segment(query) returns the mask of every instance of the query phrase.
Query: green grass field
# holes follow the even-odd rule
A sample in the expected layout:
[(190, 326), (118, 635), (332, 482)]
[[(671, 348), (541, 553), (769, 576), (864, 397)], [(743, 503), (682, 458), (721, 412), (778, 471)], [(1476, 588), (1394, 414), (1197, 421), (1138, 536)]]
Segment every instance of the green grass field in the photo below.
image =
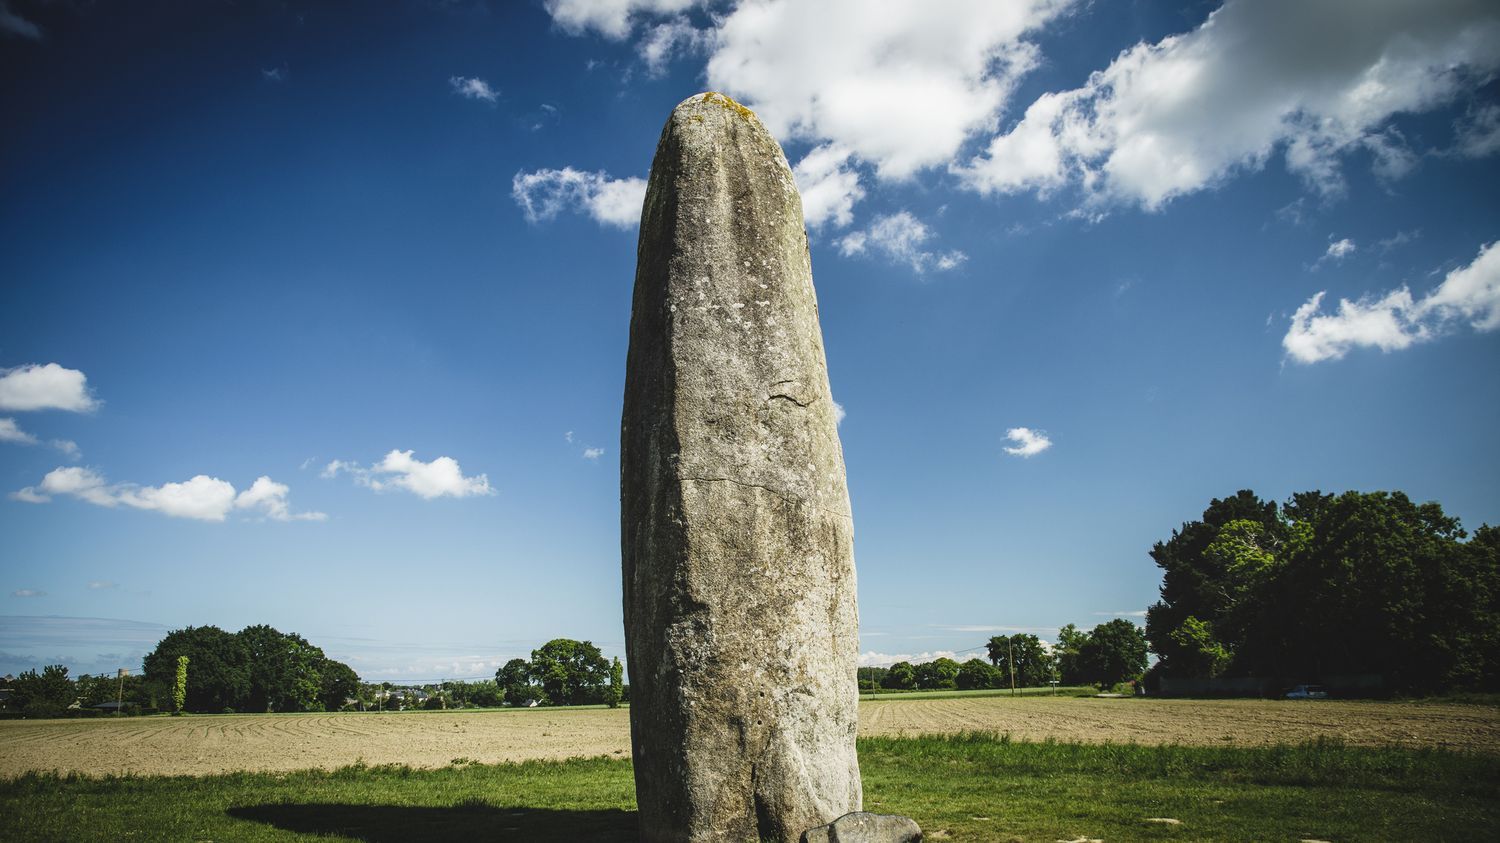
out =
[[(951, 737), (863, 739), (859, 748), (868, 810), (913, 816), (932, 839), (990, 841), (1125, 840), (1393, 840), (1483, 840), (1500, 827), (1500, 758), (1435, 750), (1353, 748), (1330, 742), (1260, 748), (1015, 743), (1001, 736), (971, 734)], [(422, 839), (634, 840), (634, 801), (630, 761), (608, 758), (479, 766), (460, 759), (446, 769), (416, 771), (401, 767), (351, 767), (331, 772), (249, 773), (202, 777), (117, 777), (104, 779), (30, 774), (0, 784), (0, 840), (259, 840), (342, 839), (396, 843)]]

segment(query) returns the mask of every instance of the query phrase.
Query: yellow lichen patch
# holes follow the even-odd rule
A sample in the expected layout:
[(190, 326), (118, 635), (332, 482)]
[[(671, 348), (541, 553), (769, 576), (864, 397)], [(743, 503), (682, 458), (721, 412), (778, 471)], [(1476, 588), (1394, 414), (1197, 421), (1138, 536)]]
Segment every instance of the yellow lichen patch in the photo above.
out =
[(704, 94), (700, 102), (715, 103), (728, 110), (734, 111), (746, 119), (754, 119), (755, 115), (753, 111), (724, 94), (712, 91)]

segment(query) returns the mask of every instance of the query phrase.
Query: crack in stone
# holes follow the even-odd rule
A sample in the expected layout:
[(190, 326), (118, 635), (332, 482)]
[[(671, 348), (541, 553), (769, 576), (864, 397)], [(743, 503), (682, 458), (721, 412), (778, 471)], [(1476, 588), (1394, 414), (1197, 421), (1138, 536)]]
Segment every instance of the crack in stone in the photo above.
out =
[(780, 398), (786, 400), (800, 407), (807, 407), (817, 400), (817, 396), (806, 402), (800, 401), (795, 397), (790, 395), (779, 393), (768, 395), (767, 401)]
[(694, 482), (725, 482), (746, 488), (759, 489), (781, 498), (784, 502), (808, 507), (836, 517), (852, 520), (852, 515), (831, 510), (813, 503), (803, 498), (792, 496), (779, 490), (759, 484), (749, 483), (730, 478), (718, 477), (678, 477), (679, 481)]

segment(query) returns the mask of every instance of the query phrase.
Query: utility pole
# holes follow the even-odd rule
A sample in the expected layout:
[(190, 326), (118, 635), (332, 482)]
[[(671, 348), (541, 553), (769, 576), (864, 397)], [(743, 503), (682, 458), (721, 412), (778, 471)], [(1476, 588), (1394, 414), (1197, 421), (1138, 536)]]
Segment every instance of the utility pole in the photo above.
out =
[(1016, 694), (1015, 666), (1014, 659), (1013, 636), (1007, 636), (1008, 654), (1008, 662), (1010, 673), (1010, 677), (1012, 696)]
[(128, 672), (124, 667), (117, 670), (117, 707), (115, 711), (115, 716), (120, 716), (123, 705), (123, 679)]

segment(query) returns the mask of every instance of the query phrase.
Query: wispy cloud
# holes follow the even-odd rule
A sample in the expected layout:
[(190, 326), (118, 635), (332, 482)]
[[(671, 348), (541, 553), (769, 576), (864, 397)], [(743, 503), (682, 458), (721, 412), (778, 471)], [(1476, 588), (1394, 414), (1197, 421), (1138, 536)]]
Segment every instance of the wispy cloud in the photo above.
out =
[(903, 661), (913, 664), (918, 664), (933, 661), (940, 658), (947, 658), (959, 661), (963, 661), (976, 656), (970, 653), (961, 654), (948, 650), (938, 650), (929, 652), (911, 653), (884, 653), (873, 651), (862, 652), (859, 656), (859, 667), (888, 667), (892, 664)]
[(603, 448), (591, 447), (584, 449), (582, 455), (585, 459), (597, 461), (605, 452)]
[[(41, 442), (37, 437), (22, 429), (13, 418), (0, 418), (0, 442), (4, 442), (22, 445), (36, 445)], [(51, 439), (46, 444), (74, 460), (81, 458), (81, 449), (74, 441), (62, 439)]]
[(907, 211), (903, 210), (893, 214), (880, 216), (866, 229), (851, 232), (837, 241), (839, 251), (845, 257), (870, 254), (876, 254), (894, 263), (907, 265), (919, 276), (931, 271), (946, 271), (954, 269), (967, 260), (967, 256), (957, 249), (940, 252), (928, 250), (925, 245), (934, 235), (930, 228)]
[(449, 80), (449, 84), (455, 93), (467, 99), (478, 100), (491, 104), (497, 102), (499, 95), (499, 91), (491, 87), (485, 80), (475, 77), (452, 76)]
[(32, 22), (23, 18), (11, 10), (8, 2), (0, 1), (0, 33), (33, 41), (41, 40), (43, 33), (39, 26)]
[(1016, 444), (1004, 448), (1005, 453), (1024, 458), (1028, 458), (1049, 449), (1053, 444), (1051, 440), (1044, 432), (1025, 427), (1016, 427), (1007, 430), (1006, 439)]
[(380, 462), (368, 467), (352, 462), (333, 460), (324, 468), (321, 477), (332, 478), (348, 472), (357, 482), (378, 492), (390, 490), (405, 490), (425, 499), (444, 497), (461, 498), (496, 494), (484, 473), (471, 476), (464, 475), (458, 462), (450, 456), (440, 456), (427, 463), (415, 458), (412, 450), (403, 451), (392, 449)]
[(512, 196), (530, 222), (537, 223), (552, 220), (564, 211), (583, 212), (602, 225), (619, 228), (638, 226), (646, 190), (646, 180), (634, 177), (616, 179), (603, 172), (587, 172), (565, 167), (561, 169), (543, 169), (530, 172), (519, 172), (513, 177)]
[(1355, 300), (1340, 299), (1336, 311), (1324, 313), (1321, 307), (1326, 291), (1319, 291), (1293, 313), (1290, 326), (1282, 341), (1288, 359), (1304, 364), (1338, 359), (1354, 348), (1371, 347), (1390, 352), (1441, 337), (1465, 324), (1482, 333), (1500, 328), (1500, 249), (1498, 240), (1482, 247), (1477, 257), (1467, 265), (1451, 271), (1437, 288), (1418, 299), (1404, 286), (1377, 297), (1367, 294)]
[(33, 598), (45, 596), (46, 592), (41, 590), (40, 589), (19, 589), (12, 592), (10, 596), (17, 598)]

